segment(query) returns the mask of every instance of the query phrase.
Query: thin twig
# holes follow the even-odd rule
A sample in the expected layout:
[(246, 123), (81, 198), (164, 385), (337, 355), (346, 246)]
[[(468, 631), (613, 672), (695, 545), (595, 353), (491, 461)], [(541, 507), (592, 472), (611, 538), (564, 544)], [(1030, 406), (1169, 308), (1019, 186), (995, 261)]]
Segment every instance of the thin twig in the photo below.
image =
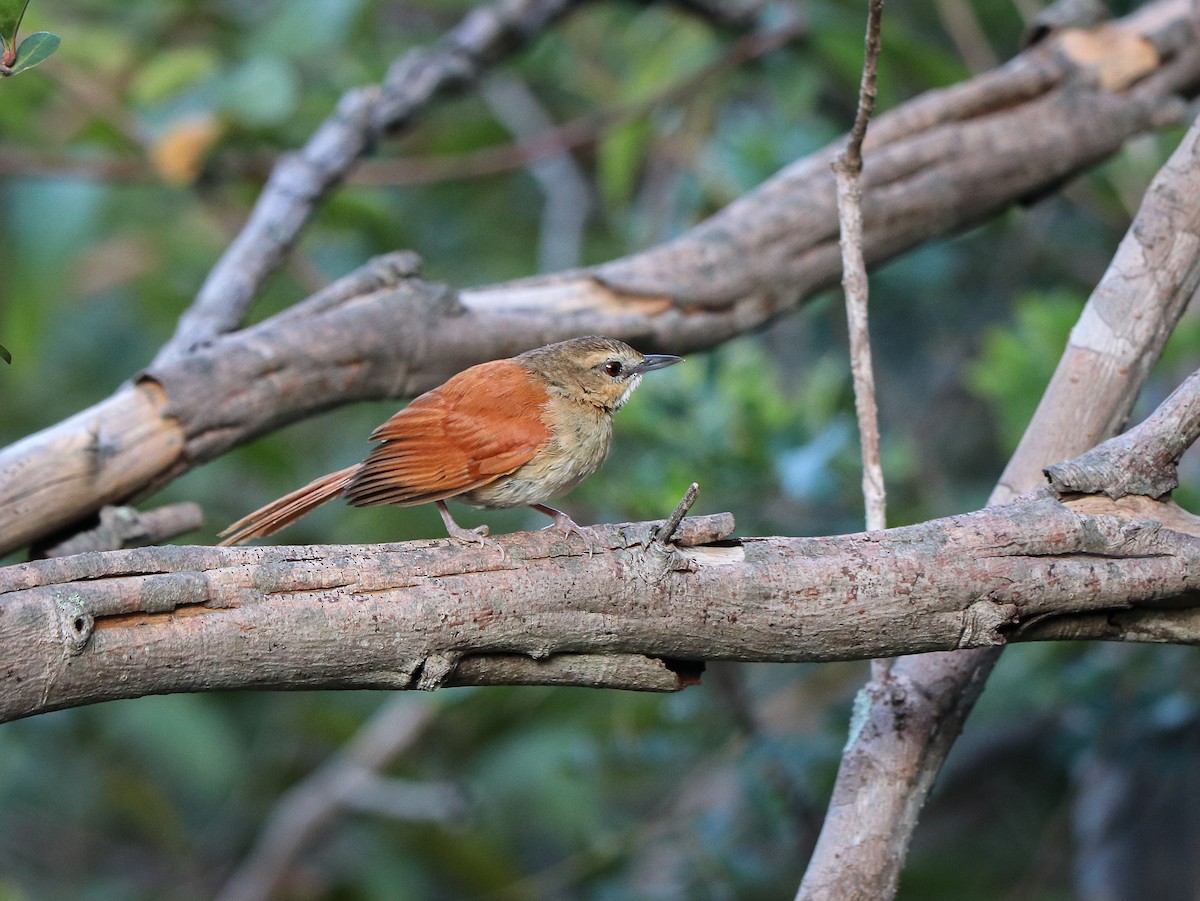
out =
[(684, 495), (670, 516), (656, 532), (653, 541), (664, 545), (670, 541), (683, 519), (690, 510), (698, 496), (699, 490), (699, 483), (693, 482), (686, 491)]
[(143, 512), (129, 506), (105, 506), (100, 511), (97, 525), (61, 540), (35, 546), (33, 556), (52, 558), (87, 552), (156, 545), (201, 528), (205, 522), (202, 509), (197, 503), (183, 502), (163, 506)]
[(841, 158), (834, 164), (835, 172), (841, 167), (846, 167), (856, 176), (861, 173), (862, 163), (861, 149), (869, 121), (872, 114), (876, 97), (877, 65), (881, 42), (880, 34), (883, 0), (870, 0), (869, 13), (865, 43), (865, 54), (856, 115), (846, 148)]
[[(871, 0), (865, 43), (866, 47), (856, 117), (846, 147), (832, 165), (836, 180), (843, 274), (842, 280), (847, 312), (851, 365), (860, 438), (863, 469), (862, 479), (867, 529), (872, 532), (886, 528), (886, 497), (881, 462), (877, 406), (868, 325), (868, 282), (863, 247), (863, 223), (861, 200), (862, 145), (875, 100), (881, 21), (884, 0)], [(887, 661), (872, 661), (872, 677), (876, 682), (886, 679), (888, 671)]]

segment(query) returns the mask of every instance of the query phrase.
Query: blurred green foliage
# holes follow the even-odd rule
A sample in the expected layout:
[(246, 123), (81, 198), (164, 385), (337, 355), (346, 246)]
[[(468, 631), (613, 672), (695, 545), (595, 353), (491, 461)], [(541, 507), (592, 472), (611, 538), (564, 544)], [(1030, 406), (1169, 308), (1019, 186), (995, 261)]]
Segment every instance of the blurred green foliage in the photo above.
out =
[(966, 384), (975, 394), (989, 401), (996, 416), (997, 437), (1003, 442), (1007, 453), (1015, 450), (1017, 440), (1032, 416), (1042, 392), (1061, 355), (1070, 331), (1087, 299), (1082, 294), (1047, 293), (1020, 295), (1013, 302), (1011, 322), (992, 325), (984, 331), (978, 356), (968, 368)]
[[(0, 82), (0, 337), (14, 357), (0, 372), (0, 444), (14, 441), (100, 400), (149, 360), (247, 214), (268, 161), (303, 142), (348, 87), (379, 80), (399, 53), (434, 40), (472, 6), (465, 2), (166, 0), (151, 4), (38, 0), (25, 23), (63, 35), (62, 51), (32, 74)], [(297, 862), (284, 898), (780, 898), (793, 892), (820, 821), (863, 665), (710, 667), (702, 686), (671, 697), (549, 689), (454, 690), (410, 701), (436, 707), (436, 718), (388, 774), (459, 783), (473, 800), (467, 821), (436, 825), (349, 812)], [(281, 794), (335, 753), (385, 697), (365, 692), (220, 694), (143, 699), (54, 714), (0, 727), (0, 899), (210, 898), (251, 847)], [(1073, 318), (1110, 258), (1145, 186), (1178, 135), (1137, 139), (1125, 153), (1056, 195), (964, 235), (918, 249), (873, 274), (872, 304), (891, 521), (900, 525), (982, 504), (1051, 372)], [(830, 294), (799, 314), (651, 378), (617, 419), (616, 447), (604, 470), (563, 503), (581, 522), (665, 516), (693, 479), (703, 487), (697, 511), (733, 510), (742, 534), (822, 534), (860, 529), (859, 468), (840, 299)], [(1195, 719), (1197, 661), (1182, 649), (1058, 646), (1009, 650), (924, 816), (900, 896), (917, 899), (1066, 898), (1072, 890), (1071, 819), (1083, 796), (1077, 772), (1109, 746), (1139, 760), (1133, 734)], [(596, 200), (579, 251), (582, 263), (600, 261), (668, 239), (842, 131), (852, 118), (862, 52), (863, 9), (847, 0), (806, 3), (808, 38), (602, 127), (573, 156)], [(461, 179), (418, 178), (405, 161), (459, 158), (513, 141), (476, 93), (439, 102), (411, 132), (378, 148), (394, 177), (337, 191), (253, 313), (264, 318), (379, 252), (412, 247), (425, 257), (427, 275), (465, 287), (533, 272), (545, 198), (523, 169)], [(664, 5), (590, 4), (504, 67), (523, 78), (556, 123), (658, 98), (725, 53), (737, 35)], [(251, 508), (363, 454), (370, 429), (396, 408), (392, 402), (343, 409), (281, 431), (182, 478), (153, 500), (200, 500), (210, 519), (199, 543)], [(887, 9), (880, 108), (968, 76), (936, 3)], [(332, 504), (293, 528), (283, 540), (365, 542), (441, 534), (434, 510), (354, 510)], [(1195, 363), (1200, 323), (1190, 317), (1172, 343), (1142, 405), (1159, 400)], [(1015, 4), (966, 4), (999, 59), (1014, 54), (1022, 23)], [(536, 516), (512, 512), (462, 517), (501, 530), (543, 525)], [(1196, 499), (1199, 471), (1187, 457), (1180, 497)]]

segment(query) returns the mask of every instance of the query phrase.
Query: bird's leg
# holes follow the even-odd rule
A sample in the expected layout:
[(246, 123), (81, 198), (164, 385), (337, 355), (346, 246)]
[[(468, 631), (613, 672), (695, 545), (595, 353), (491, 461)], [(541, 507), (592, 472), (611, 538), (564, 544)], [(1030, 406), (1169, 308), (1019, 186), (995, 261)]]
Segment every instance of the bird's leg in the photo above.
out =
[(448, 534), (453, 538), (464, 543), (475, 543), (492, 547), (498, 551), (502, 558), (507, 557), (505, 550), (496, 540), (487, 537), (488, 529), (487, 525), (482, 525), (473, 530), (464, 528), (458, 525), (453, 518), (445, 502), (440, 500), (436, 504)]
[(546, 505), (538, 504), (532, 504), (531, 508), (555, 519), (552, 527), (556, 527), (568, 535), (573, 533), (579, 536), (589, 550), (589, 554), (594, 554), (595, 549), (587, 531), (576, 523), (568, 514)]

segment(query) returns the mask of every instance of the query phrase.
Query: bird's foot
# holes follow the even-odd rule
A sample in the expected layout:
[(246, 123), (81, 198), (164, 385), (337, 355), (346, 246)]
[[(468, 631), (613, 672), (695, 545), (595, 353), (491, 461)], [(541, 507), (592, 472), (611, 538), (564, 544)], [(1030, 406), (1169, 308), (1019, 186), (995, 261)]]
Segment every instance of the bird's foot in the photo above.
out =
[(498, 552), (502, 559), (507, 559), (507, 553), (500, 543), (494, 539), (488, 537), (488, 526), (481, 526), (474, 529), (469, 529), (456, 526), (454, 530), (448, 530), (449, 536), (464, 544), (477, 544), (493, 548)]
[(590, 530), (580, 526), (566, 513), (544, 505), (532, 505), (533, 509), (552, 517), (554, 521), (552, 525), (545, 528), (558, 528), (566, 535), (575, 534), (581, 539), (588, 550), (589, 556), (593, 556), (596, 550), (590, 535)]
[(472, 529), (468, 529), (460, 526), (455, 522), (444, 502), (439, 501), (437, 505), (446, 529), (449, 536), (463, 544), (476, 544), (495, 548), (503, 560), (508, 560), (508, 554), (499, 542), (488, 537), (489, 527), (485, 524)]

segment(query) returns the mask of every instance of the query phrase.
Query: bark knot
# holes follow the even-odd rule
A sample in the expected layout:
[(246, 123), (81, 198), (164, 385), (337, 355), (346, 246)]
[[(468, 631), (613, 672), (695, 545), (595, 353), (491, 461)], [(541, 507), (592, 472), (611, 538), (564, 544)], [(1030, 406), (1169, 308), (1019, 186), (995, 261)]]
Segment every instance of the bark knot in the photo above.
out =
[(423, 660), (418, 671), (414, 673), (415, 687), (420, 690), (433, 691), (443, 686), (448, 678), (454, 671), (462, 654), (452, 652), (443, 652), (430, 655)]
[(56, 608), (58, 616), (59, 636), (67, 656), (77, 656), (83, 652), (90, 640), (94, 631), (95, 623), (94, 615), (87, 607), (79, 595), (72, 594), (56, 597)]
[(963, 613), (963, 622), (958, 644), (959, 649), (1006, 644), (1006, 639), (1003, 630), (1017, 624), (1019, 617), (1019, 610), (1014, 603), (1002, 603), (988, 599), (982, 599), (971, 604)]

